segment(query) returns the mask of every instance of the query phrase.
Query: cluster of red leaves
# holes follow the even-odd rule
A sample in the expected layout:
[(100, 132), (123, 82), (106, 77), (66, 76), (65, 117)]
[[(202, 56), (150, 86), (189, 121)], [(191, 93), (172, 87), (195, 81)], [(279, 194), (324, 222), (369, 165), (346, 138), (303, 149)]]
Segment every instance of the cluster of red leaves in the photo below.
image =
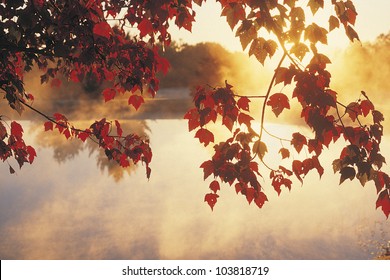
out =
[[(250, 204), (253, 200), (258, 207), (263, 206), (267, 199), (257, 178), (258, 173), (258, 164), (254, 159), (256, 154), (263, 156), (266, 151), (265, 143), (258, 144), (251, 148), (250, 143), (258, 136), (251, 127), (251, 121), (254, 119), (248, 115), (250, 100), (246, 97), (241, 97), (236, 101), (232, 86), (227, 83), (224, 88), (207, 89), (203, 87), (198, 87), (194, 95), (195, 108), (189, 110), (184, 117), (188, 122), (190, 131), (197, 129), (195, 136), (202, 143), (206, 146), (211, 142), (214, 142), (214, 134), (204, 127), (211, 122), (216, 123), (219, 117), (222, 124), (232, 132), (232, 136), (225, 141), (218, 144), (214, 145), (214, 154), (211, 160), (206, 161), (201, 164), (204, 174), (204, 179), (206, 179), (211, 175), (230, 185), (234, 184), (236, 192), (244, 195)], [(217, 201), (219, 186), (219, 182), (215, 180), (210, 183), (210, 188), (212, 192), (205, 195), (205, 200), (212, 209)], [(246, 127), (247, 132), (239, 128), (233, 129), (235, 125)]]
[[(4, 122), (0, 118), (0, 158), (4, 161), (9, 160), (7, 159), (13, 156), (18, 163), (20, 168), (26, 163), (30, 163), (31, 164), (36, 156), (36, 153), (34, 148), (28, 145), (26, 145), (23, 139), (23, 130), (22, 126), (18, 123), (14, 121), (11, 122), (10, 129), (9, 133)], [(9, 169), (11, 174), (15, 172), (14, 168), (9, 164)]]
[(100, 148), (104, 149), (107, 159), (115, 161), (124, 168), (128, 167), (131, 163), (136, 164), (139, 162), (145, 163), (146, 175), (149, 180), (151, 172), (150, 163), (152, 159), (152, 153), (148, 139), (143, 139), (139, 136), (134, 134), (123, 135), (123, 131), (119, 122), (115, 120), (114, 125), (106, 120), (105, 118), (95, 122), (88, 128), (84, 130), (77, 129), (69, 123), (66, 117), (57, 113), (53, 115), (53, 119), (44, 123), (45, 131), (47, 131), (56, 129), (68, 139), (71, 138), (77, 138), (84, 142), (89, 138), (98, 144)]

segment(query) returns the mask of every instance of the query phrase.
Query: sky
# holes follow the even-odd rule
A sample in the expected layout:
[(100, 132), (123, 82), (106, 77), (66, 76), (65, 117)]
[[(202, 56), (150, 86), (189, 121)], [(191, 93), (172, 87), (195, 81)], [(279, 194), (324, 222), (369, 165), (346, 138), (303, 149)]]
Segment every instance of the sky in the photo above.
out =
[[(230, 51), (242, 51), (241, 45), (238, 38), (234, 36), (235, 31), (232, 32), (226, 21), (225, 17), (220, 16), (221, 13), (220, 4), (214, 1), (208, 1), (199, 7), (195, 4), (196, 18), (196, 22), (193, 24), (192, 33), (182, 29), (172, 28), (172, 36), (174, 40), (181, 40), (186, 43), (195, 44), (201, 42), (218, 42)], [(373, 41), (376, 37), (382, 33), (386, 33), (390, 31), (390, 1), (386, 0), (374, 0), (370, 1), (362, 0), (354, 0), (353, 2), (357, 10), (358, 14), (356, 21), (355, 28), (359, 35), (361, 41)], [(349, 43), (344, 31), (341, 29), (330, 33), (329, 44), (337, 48), (345, 48)], [(326, 10), (320, 11), (315, 15), (319, 18), (318, 22), (325, 27), (329, 26), (327, 20), (330, 12), (334, 13), (333, 8), (325, 6)], [(307, 1), (300, 1), (306, 3)]]

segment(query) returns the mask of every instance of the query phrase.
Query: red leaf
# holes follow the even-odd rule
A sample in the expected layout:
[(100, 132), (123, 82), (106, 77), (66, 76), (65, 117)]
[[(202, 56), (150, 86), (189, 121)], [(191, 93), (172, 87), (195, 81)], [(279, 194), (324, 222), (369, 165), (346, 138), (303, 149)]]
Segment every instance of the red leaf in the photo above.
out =
[(45, 131), (52, 130), (53, 130), (53, 122), (49, 121), (48, 121), (44, 123)]
[(239, 108), (243, 110), (248, 111), (249, 111), (249, 102), (250, 102), (249, 98), (245, 97), (241, 97), (237, 102), (238, 109)]
[(203, 162), (200, 167), (201, 168), (203, 168), (204, 176), (204, 180), (210, 176), (214, 171), (214, 165), (213, 161), (209, 160), (204, 162)]
[(91, 134), (90, 130), (85, 130), (85, 131), (78, 133), (77, 137), (82, 141), (85, 142), (85, 141)]
[(264, 192), (259, 192), (256, 196), (254, 200), (256, 204), (259, 208), (263, 208), (262, 207), (266, 201), (268, 201), (267, 197)]
[(204, 201), (208, 203), (212, 210), (215, 205), (217, 201), (217, 198), (220, 196), (214, 193), (209, 193), (205, 195)]
[(142, 18), (144, 19), (138, 24), (138, 28), (140, 31), (140, 36), (141, 38), (153, 32), (153, 26), (151, 22), (146, 18)]
[(360, 108), (363, 115), (365, 118), (369, 113), (370, 111), (374, 110), (374, 107), (371, 101), (367, 100), (363, 100), (360, 105)]
[(136, 110), (138, 110), (142, 103), (143, 104), (145, 102), (142, 96), (133, 94), (133, 95), (130, 96), (128, 100), (128, 104), (133, 106)]
[(188, 123), (189, 131), (191, 131), (196, 128), (200, 126), (198, 109), (194, 108), (190, 110), (184, 115), (184, 119), (188, 119)]
[(238, 116), (238, 122), (240, 125), (244, 123), (247, 127), (250, 127), (251, 126), (250, 122), (254, 119), (252, 117), (244, 113), (240, 113)]
[(293, 133), (291, 143), (299, 154), (302, 149), (303, 147), (303, 145), (307, 145), (307, 139), (303, 135), (298, 132), (297, 133)]
[(255, 195), (256, 190), (253, 188), (246, 188), (244, 192), (245, 192), (245, 195), (247, 200), (250, 205), (253, 200)]
[(94, 35), (106, 38), (107, 39), (111, 38), (110, 37), (110, 34), (112, 30), (110, 26), (107, 22), (100, 22), (94, 25), (93, 30)]
[(268, 105), (272, 107), (272, 110), (276, 116), (277, 118), (281, 112), (285, 109), (290, 109), (290, 106), (288, 98), (285, 94), (281, 93), (277, 93), (270, 96), (270, 97), (267, 103), (267, 105)]
[(122, 154), (120, 158), (120, 162), (119, 162), (122, 167), (125, 168), (129, 166), (130, 166), (130, 164), (128, 160), (127, 161), (127, 157), (126, 154)]
[(113, 99), (114, 99), (114, 98), (116, 94), (116, 90), (112, 88), (108, 88), (104, 89), (102, 93), (104, 97), (105, 102), (107, 102)]
[(201, 128), (196, 132), (195, 137), (195, 138), (199, 138), (200, 143), (204, 143), (204, 146), (207, 146), (210, 142), (214, 142), (214, 137), (213, 132), (212, 134), (209, 130), (202, 128)]
[(282, 159), (288, 158), (290, 157), (290, 153), (288, 149), (284, 148), (281, 148), (279, 151), (279, 152), (282, 156)]
[(121, 137), (123, 133), (123, 129), (122, 131), (120, 123), (116, 120), (115, 119), (115, 123), (117, 130), (117, 134), (120, 138)]
[(376, 203), (376, 208), (381, 207), (383, 212), (386, 216), (388, 219), (390, 212), (390, 198), (389, 191), (387, 190), (383, 190), (379, 195), (377, 200)]
[(22, 138), (23, 134), (23, 129), (20, 124), (14, 121), (12, 121), (11, 124), (11, 135), (13, 135), (18, 138)]
[(34, 148), (30, 146), (27, 146), (26, 148), (28, 155), (28, 160), (30, 164), (34, 161), (34, 159), (37, 155), (36, 156), (36, 152)]
[(303, 166), (302, 162), (298, 160), (294, 160), (292, 164), (292, 169), (294, 173), (300, 182), (303, 183), (303, 181), (300, 175), (302, 174), (303, 170)]
[(211, 182), (209, 187), (215, 194), (219, 189), (220, 191), (220, 185), (218, 181), (215, 180)]

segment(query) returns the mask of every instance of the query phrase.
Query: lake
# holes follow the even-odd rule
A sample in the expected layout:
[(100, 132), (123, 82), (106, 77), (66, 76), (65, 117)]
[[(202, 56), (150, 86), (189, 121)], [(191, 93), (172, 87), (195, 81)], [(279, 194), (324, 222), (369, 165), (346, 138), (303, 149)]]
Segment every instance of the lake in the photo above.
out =
[[(334, 175), (331, 166), (332, 156), (322, 158), (322, 164), (326, 170), (321, 181), (315, 173), (306, 176), (303, 187), (295, 182), (290, 193), (284, 188), (279, 198), (272, 189), (266, 175), (263, 184), (269, 200), (261, 209), (247, 203), (244, 197), (236, 195), (234, 188), (223, 184), (218, 202), (212, 212), (203, 197), (208, 191), (209, 181), (203, 182), (203, 171), (198, 166), (212, 155), (209, 148), (205, 148), (188, 132), (187, 121), (179, 119), (123, 120), (123, 126), (149, 136), (153, 150), (152, 173), (150, 180), (146, 179), (144, 166), (139, 166), (126, 170), (105, 162), (93, 143), (84, 144), (79, 141), (65, 141), (64, 137), (52, 132), (43, 132), (43, 125), (24, 121), (25, 141), (35, 147), (38, 155), (33, 165), (27, 165), (13, 175), (9, 174), (7, 163), (0, 165), (0, 259), (373, 259), (390, 239), (389, 227), (390, 223), (379, 209), (375, 210), (376, 192), (374, 184), (368, 184), (363, 188), (358, 181), (346, 182), (339, 187), (339, 174)], [(384, 140), (384, 151), (390, 150), (389, 142)], [(281, 130), (281, 127), (269, 125), (270, 129)]]

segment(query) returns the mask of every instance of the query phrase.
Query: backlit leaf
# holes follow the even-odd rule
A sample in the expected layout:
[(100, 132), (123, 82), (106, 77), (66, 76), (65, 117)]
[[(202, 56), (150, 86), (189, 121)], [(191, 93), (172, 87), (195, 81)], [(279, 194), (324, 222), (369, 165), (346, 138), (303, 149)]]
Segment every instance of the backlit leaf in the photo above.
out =
[(219, 196), (218, 194), (213, 193), (209, 193), (205, 195), (204, 201), (207, 202), (211, 209), (213, 210), (214, 207), (216, 203)]
[(281, 93), (277, 93), (270, 96), (268, 102), (267, 100), (267, 105), (270, 106), (271, 106), (273, 113), (278, 117), (281, 112), (285, 109), (290, 109), (290, 106), (288, 98), (285, 94)]
[(339, 184), (341, 184), (347, 179), (353, 180), (355, 178), (356, 172), (354, 168), (349, 166), (348, 166), (341, 168), (340, 173), (341, 175)]
[(128, 104), (133, 106), (136, 110), (138, 110), (142, 103), (143, 104), (145, 102), (143, 97), (139, 95), (134, 94), (130, 96), (128, 100)]
[(200, 143), (204, 143), (204, 146), (207, 146), (210, 142), (214, 142), (214, 137), (213, 133), (212, 133), (208, 130), (204, 128), (201, 128), (196, 132), (195, 137), (196, 138), (198, 138), (200, 142)]
[(94, 35), (102, 37), (108, 39), (110, 38), (110, 34), (112, 30), (110, 26), (107, 22), (103, 21), (94, 25), (93, 30)]

